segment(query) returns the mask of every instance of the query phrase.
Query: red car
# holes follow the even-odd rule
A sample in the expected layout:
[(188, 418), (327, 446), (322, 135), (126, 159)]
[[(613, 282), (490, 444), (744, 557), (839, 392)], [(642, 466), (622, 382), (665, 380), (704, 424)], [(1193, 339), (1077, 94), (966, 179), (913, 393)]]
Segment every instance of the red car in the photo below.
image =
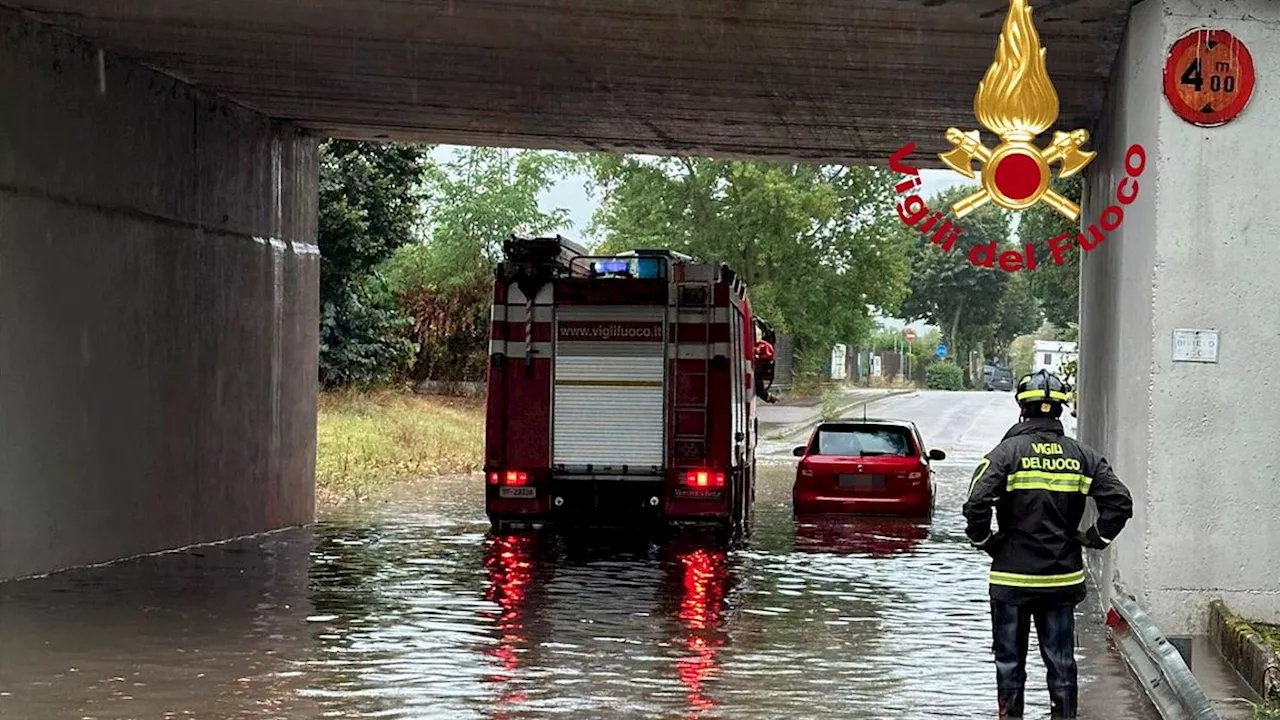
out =
[(941, 450), (927, 450), (914, 422), (899, 420), (826, 421), (814, 430), (808, 445), (795, 448), (794, 455), (799, 457), (793, 494), (793, 507), (796, 515), (846, 513), (928, 518), (932, 516), (935, 502), (935, 484), (930, 461), (946, 459)]

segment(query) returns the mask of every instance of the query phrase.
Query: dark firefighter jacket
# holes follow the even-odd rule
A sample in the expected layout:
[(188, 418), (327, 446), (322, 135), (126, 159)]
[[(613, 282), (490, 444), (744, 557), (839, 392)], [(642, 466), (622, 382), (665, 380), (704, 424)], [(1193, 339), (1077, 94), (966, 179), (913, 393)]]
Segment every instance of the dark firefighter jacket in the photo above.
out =
[[(992, 599), (1013, 604), (1052, 596), (1078, 603), (1085, 597), (1085, 576), (1081, 544), (1075, 539), (1086, 508), (1086, 497), (1094, 497), (1098, 512), (1095, 528), (1103, 543), (1111, 543), (1132, 515), (1132, 499), (1103, 456), (1093, 449), (1065, 436), (1060, 419), (1034, 418), (1013, 426), (998, 445), (982, 459), (972, 478), (969, 495), (963, 509), (970, 541), (991, 555), (990, 590)], [(993, 507), (1000, 530), (992, 535), (991, 522)]]

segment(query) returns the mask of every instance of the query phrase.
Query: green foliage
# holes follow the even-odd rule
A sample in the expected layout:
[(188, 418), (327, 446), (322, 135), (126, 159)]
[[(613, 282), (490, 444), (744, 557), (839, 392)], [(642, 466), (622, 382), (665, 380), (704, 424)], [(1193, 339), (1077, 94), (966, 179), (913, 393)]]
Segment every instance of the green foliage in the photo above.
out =
[(931, 389), (958, 391), (964, 389), (963, 372), (957, 364), (950, 360), (931, 363), (926, 369), (926, 386)]
[(893, 176), (880, 168), (783, 165), (690, 158), (647, 158), (594, 155), (585, 161), (604, 200), (591, 226), (604, 252), (647, 247), (670, 248), (702, 259), (724, 261), (741, 274), (748, 287), (755, 312), (770, 321), (781, 332), (792, 332), (809, 362), (797, 361), (798, 372), (820, 368), (832, 344), (840, 342), (858, 345), (873, 329), (870, 307), (894, 310), (905, 295), (909, 244), (895, 226), (900, 224), (893, 209)]
[[(1059, 327), (1066, 327), (1077, 323), (1079, 300), (1079, 274), (1081, 250), (1073, 246), (1064, 253), (1062, 266), (1054, 264), (1048, 250), (1048, 240), (1065, 232), (1073, 237), (1080, 231), (1078, 222), (1070, 221), (1047, 205), (1038, 204), (1023, 213), (1018, 231), (1023, 243), (1033, 243), (1036, 247), (1038, 264), (1036, 270), (1031, 273), (1031, 291), (1040, 301), (1048, 320)], [(1082, 183), (1079, 175), (1064, 179), (1055, 179), (1052, 187), (1078, 204), (1081, 200)]]
[(326, 387), (383, 385), (391, 382), (411, 365), (416, 345), (407, 337), (413, 320), (402, 312), (391, 297), (373, 287), (374, 279), (361, 284), (342, 288), (337, 297), (331, 297), (322, 302), (319, 357), (320, 382)]
[(842, 395), (839, 391), (832, 390), (828, 390), (823, 393), (821, 398), (820, 415), (821, 421), (828, 422), (838, 419), (843, 408)]
[(1041, 324), (1043, 316), (1038, 299), (1032, 294), (1027, 274), (1019, 272), (1010, 275), (998, 303), (995, 323), (986, 327), (985, 334), (980, 339), (991, 356), (1002, 356), (1008, 351), (1010, 343), (1018, 336), (1035, 331)]
[[(981, 345), (985, 354), (1003, 354), (1014, 337), (1039, 326), (1041, 314), (1021, 273), (1009, 273), (999, 269), (973, 265), (968, 258), (971, 249), (995, 241), (998, 252), (1008, 248), (1011, 218), (1009, 213), (992, 204), (987, 204), (962, 220), (963, 232), (950, 252), (946, 252), (927, 237), (899, 223), (899, 231), (913, 246), (913, 271), (909, 286), (910, 292), (902, 304), (902, 314), (910, 320), (924, 319), (941, 328), (952, 358), (963, 360)], [(971, 186), (957, 186), (944, 191), (928, 201), (929, 208), (943, 210), (975, 189)]]
[(865, 344), (865, 348), (875, 351), (892, 351), (898, 349), (905, 351), (907, 347), (904, 330), (884, 327), (878, 327), (870, 336)]
[(1060, 375), (1064, 382), (1074, 385), (1076, 376), (1078, 371), (1078, 359), (1073, 359), (1061, 365), (1061, 371)]
[(471, 148), (459, 151), (447, 161), (426, 166), (423, 176), (424, 186), (432, 201), (425, 214), (426, 240), (398, 248), (379, 268), (401, 308), (413, 317), (412, 336), (419, 348), (413, 370), (414, 379), (477, 380), (484, 378), (487, 357), (489, 309), (492, 296), (492, 271), (501, 251), (501, 242), (513, 233), (543, 236), (569, 224), (566, 209), (542, 211), (537, 198), (571, 167), (571, 160), (558, 153)]
[(1034, 335), (1022, 335), (1015, 339), (1010, 346), (1011, 368), (1016, 380), (1030, 373), (1034, 363), (1034, 346), (1036, 338)]
[(414, 348), (404, 333), (408, 320), (380, 289), (372, 271), (374, 266), (391, 255), (395, 249), (411, 241), (419, 218), (418, 180), (424, 151), (414, 146), (328, 140), (320, 147), (319, 216), (318, 243), (321, 251), (320, 288), (321, 317), (320, 340), (320, 381), (326, 386), (387, 382), (403, 369)]

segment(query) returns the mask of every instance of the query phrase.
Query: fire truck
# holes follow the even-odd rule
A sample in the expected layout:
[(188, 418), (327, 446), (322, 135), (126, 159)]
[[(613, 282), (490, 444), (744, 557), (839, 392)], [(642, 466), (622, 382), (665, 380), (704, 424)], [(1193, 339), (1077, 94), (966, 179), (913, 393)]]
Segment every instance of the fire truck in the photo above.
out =
[[(512, 238), (504, 243), (504, 257), (496, 268), (491, 322), (485, 462), (486, 512), (495, 529), (565, 523), (614, 526), (645, 518), (669, 525), (707, 525), (736, 535), (746, 528), (755, 493), (756, 399), (766, 396), (772, 377), (758, 384), (755, 346), (758, 340), (773, 341), (770, 325), (753, 317), (744, 283), (730, 267), (665, 250), (640, 250), (598, 257), (564, 238)], [(761, 369), (772, 376), (772, 358)]]

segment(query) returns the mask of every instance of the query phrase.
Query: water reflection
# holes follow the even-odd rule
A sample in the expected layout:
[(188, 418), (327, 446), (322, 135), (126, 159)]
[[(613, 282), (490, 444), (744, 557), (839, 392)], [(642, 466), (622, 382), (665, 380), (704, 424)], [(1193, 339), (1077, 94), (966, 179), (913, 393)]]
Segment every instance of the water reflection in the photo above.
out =
[(883, 556), (913, 553), (929, 535), (929, 525), (918, 521), (887, 517), (812, 516), (795, 519), (796, 542), (795, 550), (808, 553), (865, 554)]
[(520, 688), (512, 683), (519, 664), (519, 655), (525, 650), (527, 639), (524, 632), (526, 595), (532, 582), (533, 545), (540, 536), (533, 534), (490, 536), (486, 541), (485, 564), (490, 581), (484, 598), (499, 605), (500, 611), (496, 613), (495, 624), (499, 635), (497, 644), (489, 651), (498, 666), (486, 679), (500, 688), (493, 717), (501, 720), (512, 716), (504, 712), (509, 706), (524, 703), (527, 698)]
[(677, 557), (683, 572), (678, 616), (684, 627), (684, 642), (686, 654), (677, 661), (678, 677), (688, 690), (689, 718), (699, 717), (714, 708), (716, 703), (707, 693), (705, 685), (718, 676), (717, 654), (725, 640), (720, 627), (728, 573), (726, 553), (718, 548), (700, 548), (677, 551)]
[[(789, 505), (789, 477), (780, 473), (762, 479), (754, 538), (745, 547), (727, 547), (695, 534), (664, 538), (617, 532), (487, 534), (480, 497), (469, 480), (440, 480), (414, 502), (333, 518), (310, 529), (0, 586), (0, 718), (261, 717), (306, 720), (327, 717), (481, 719), (659, 717), (760, 719), (794, 717), (889, 718), (970, 718), (991, 715), (993, 694), (983, 557), (966, 546), (958, 510), (947, 507), (930, 527), (888, 518), (794, 523)], [(1082, 650), (1082, 678), (1124, 676), (1101, 640)], [(1123, 690), (1112, 685), (1110, 720), (1134, 718)], [(1032, 694), (1043, 685), (1032, 657)]]

